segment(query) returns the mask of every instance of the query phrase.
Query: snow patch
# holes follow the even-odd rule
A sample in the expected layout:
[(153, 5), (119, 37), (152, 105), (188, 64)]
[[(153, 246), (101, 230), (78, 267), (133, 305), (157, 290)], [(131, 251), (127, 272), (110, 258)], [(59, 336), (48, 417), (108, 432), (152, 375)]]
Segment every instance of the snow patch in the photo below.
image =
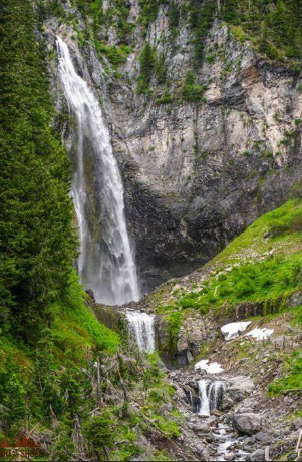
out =
[(251, 321), (247, 322), (240, 322), (232, 323), (225, 325), (221, 327), (221, 331), (226, 341), (237, 338), (240, 334), (242, 332), (246, 330), (247, 328), (251, 323)]
[(215, 363), (209, 364), (209, 360), (202, 360), (196, 364), (194, 368), (195, 368), (195, 370), (201, 369), (199, 370), (206, 370), (207, 373), (212, 374), (218, 374), (224, 371), (224, 370), (220, 364), (219, 363)]
[(275, 329), (260, 328), (256, 328), (246, 334), (246, 336), (250, 336), (254, 338), (258, 341), (263, 340), (265, 340), (273, 334), (274, 330)]

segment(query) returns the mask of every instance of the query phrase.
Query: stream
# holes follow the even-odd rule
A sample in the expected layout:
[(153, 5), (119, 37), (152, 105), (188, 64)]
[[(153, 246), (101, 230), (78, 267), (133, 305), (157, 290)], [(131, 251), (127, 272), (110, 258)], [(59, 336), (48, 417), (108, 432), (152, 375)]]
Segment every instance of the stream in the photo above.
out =
[[(219, 422), (217, 428), (213, 430), (213, 435), (216, 441), (217, 451), (217, 457), (213, 460), (225, 461), (229, 460), (236, 461), (244, 461), (248, 453), (243, 450), (242, 446), (244, 443), (242, 437), (238, 436), (236, 432), (233, 430), (232, 426), (226, 423)], [(211, 416), (211, 411), (215, 412), (220, 408), (223, 398), (224, 393), (230, 385), (226, 380), (215, 380), (209, 378), (198, 381), (199, 401), (196, 412), (201, 418), (205, 418)]]
[[(214, 433), (214, 437), (216, 438), (218, 443), (217, 448), (217, 460), (222, 461), (232, 460), (237, 461), (244, 461), (248, 453), (241, 448), (240, 447), (242, 443), (240, 439), (229, 425), (220, 423), (216, 433)], [(227, 455), (230, 455), (234, 453), (234, 457), (228, 459)]]

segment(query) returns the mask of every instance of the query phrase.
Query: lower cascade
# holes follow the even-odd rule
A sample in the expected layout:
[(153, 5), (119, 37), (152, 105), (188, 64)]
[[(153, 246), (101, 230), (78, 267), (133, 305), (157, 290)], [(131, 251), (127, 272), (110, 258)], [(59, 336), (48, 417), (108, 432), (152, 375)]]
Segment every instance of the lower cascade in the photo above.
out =
[(150, 353), (154, 352), (156, 347), (155, 342), (155, 316), (142, 312), (131, 310), (127, 310), (126, 313), (129, 328), (129, 332), (131, 336), (135, 341), (141, 351), (144, 351)]
[(210, 416), (212, 410), (218, 409), (221, 403), (223, 396), (224, 392), (228, 386), (227, 382), (223, 381), (219, 381), (199, 380), (198, 385), (200, 404), (198, 410), (198, 414), (201, 416)]
[[(140, 296), (137, 278), (135, 262), (128, 235), (124, 210), (124, 196), (123, 185), (117, 163), (112, 151), (108, 129), (103, 121), (102, 111), (99, 102), (85, 81), (76, 73), (67, 44), (57, 36), (57, 46), (59, 58), (59, 74), (64, 89), (69, 111), (75, 116), (77, 131), (75, 169), (72, 192), (79, 230), (80, 254), (78, 261), (78, 271), (85, 288), (93, 291), (97, 302), (112, 305), (122, 305), (133, 300), (137, 302)], [(93, 161), (93, 180), (97, 194), (97, 207), (95, 219), (102, 231), (97, 239), (92, 237), (97, 233), (91, 221), (92, 211), (88, 192), (91, 188), (91, 184), (87, 184), (86, 178), (89, 159)]]

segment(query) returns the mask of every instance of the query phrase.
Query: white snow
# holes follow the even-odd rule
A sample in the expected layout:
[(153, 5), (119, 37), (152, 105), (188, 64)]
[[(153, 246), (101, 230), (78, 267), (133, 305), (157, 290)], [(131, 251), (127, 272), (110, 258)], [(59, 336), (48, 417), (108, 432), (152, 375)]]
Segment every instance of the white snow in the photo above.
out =
[(224, 336), (226, 341), (237, 338), (240, 334), (242, 332), (247, 329), (247, 328), (251, 323), (251, 321), (247, 322), (240, 322), (232, 323), (225, 325), (221, 327), (221, 331)]
[(254, 338), (258, 341), (263, 340), (265, 340), (274, 333), (274, 329), (260, 328), (256, 328), (246, 334), (246, 336), (250, 336)]
[(209, 364), (209, 360), (201, 360), (194, 366), (195, 370), (202, 369), (200, 370), (205, 370), (210, 374), (218, 374), (224, 371), (224, 370), (220, 364), (215, 362), (216, 363)]

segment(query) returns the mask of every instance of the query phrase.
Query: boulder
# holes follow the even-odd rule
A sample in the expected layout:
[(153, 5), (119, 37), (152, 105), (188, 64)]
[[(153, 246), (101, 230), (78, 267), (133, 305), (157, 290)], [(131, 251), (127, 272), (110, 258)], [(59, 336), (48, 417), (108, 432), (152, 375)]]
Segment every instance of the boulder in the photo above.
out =
[(194, 424), (191, 424), (189, 425), (192, 430), (197, 433), (200, 433), (207, 434), (211, 433), (212, 429), (205, 423), (198, 423)]
[(210, 460), (209, 452), (203, 444), (197, 444), (195, 448), (195, 453), (198, 458), (198, 460), (202, 461), (206, 461)]
[(299, 417), (295, 419), (292, 423), (291, 427), (293, 430), (297, 430), (302, 429), (302, 417)]
[(289, 308), (294, 308), (302, 304), (302, 293), (301, 291), (293, 293), (291, 296), (288, 297), (286, 301)]
[(184, 400), (188, 397), (187, 396), (184, 389), (176, 384), (173, 384), (173, 388), (174, 388), (176, 392), (177, 398), (181, 399), (185, 399)]
[(252, 393), (254, 389), (254, 383), (252, 379), (248, 376), (245, 376), (241, 375), (239, 376), (235, 376), (229, 379), (228, 380), (230, 384), (230, 388), (240, 390), (248, 394)]
[(223, 395), (222, 402), (220, 408), (223, 411), (227, 411), (233, 408), (235, 405), (244, 400), (245, 396), (245, 393), (241, 390), (230, 388), (226, 390), (225, 391)]
[(262, 416), (258, 414), (250, 413), (243, 413), (241, 414), (234, 414), (233, 419), (233, 425), (235, 429), (239, 434), (254, 435), (262, 430), (264, 424), (264, 420)]
[(86, 291), (85, 289), (86, 294), (94, 301), (95, 301), (95, 298), (94, 293), (91, 289), (87, 289)]
[(269, 444), (271, 440), (271, 438), (269, 434), (265, 432), (262, 431), (255, 434), (255, 436), (256, 440), (262, 443), (261, 445)]
[(212, 409), (214, 410), (211, 410), (211, 414), (217, 417), (221, 417), (223, 414), (224, 413), (216, 409)]
[(236, 454), (232, 452), (224, 455), (224, 460), (227, 461), (232, 461), (236, 460)]
[(265, 461), (265, 452), (263, 449), (259, 449), (254, 452), (250, 454), (248, 454), (245, 460), (250, 462), (259, 461)]

